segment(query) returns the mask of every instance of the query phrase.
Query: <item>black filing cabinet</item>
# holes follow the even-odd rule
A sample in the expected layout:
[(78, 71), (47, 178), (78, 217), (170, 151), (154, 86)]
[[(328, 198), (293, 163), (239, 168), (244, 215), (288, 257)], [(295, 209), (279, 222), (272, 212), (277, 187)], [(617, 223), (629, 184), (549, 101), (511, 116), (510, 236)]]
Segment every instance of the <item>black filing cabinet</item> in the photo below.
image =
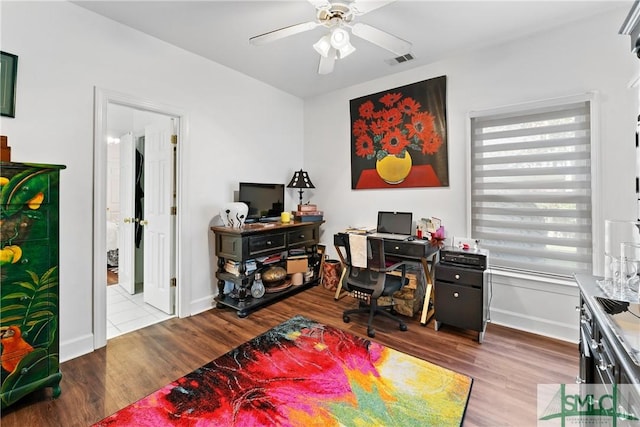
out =
[(434, 300), (435, 318), (435, 331), (439, 330), (442, 324), (445, 324), (465, 329), (479, 331), (478, 342), (482, 343), (488, 317), (488, 291), (486, 281), (488, 273), (484, 266), (460, 265), (441, 261), (435, 265), (435, 296)]

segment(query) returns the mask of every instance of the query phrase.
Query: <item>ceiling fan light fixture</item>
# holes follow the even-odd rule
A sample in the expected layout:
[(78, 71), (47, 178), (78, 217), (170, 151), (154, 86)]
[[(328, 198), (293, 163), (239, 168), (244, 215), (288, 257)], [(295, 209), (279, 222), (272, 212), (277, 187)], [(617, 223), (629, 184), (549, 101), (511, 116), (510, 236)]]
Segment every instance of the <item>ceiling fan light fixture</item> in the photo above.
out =
[(328, 34), (319, 39), (313, 46), (316, 51), (322, 56), (326, 58), (328, 56), (329, 52), (332, 47), (331, 40), (331, 36)]
[(349, 43), (348, 44), (338, 50), (338, 54), (341, 59), (346, 57), (352, 53), (357, 49)]
[(342, 28), (334, 28), (331, 32), (330, 38), (332, 46), (337, 49), (339, 49), (349, 43), (349, 35), (347, 31)]
[(330, 37), (331, 46), (337, 50), (340, 58), (344, 58), (353, 53), (356, 49), (350, 42), (349, 37), (349, 33), (342, 28), (336, 28), (332, 30)]

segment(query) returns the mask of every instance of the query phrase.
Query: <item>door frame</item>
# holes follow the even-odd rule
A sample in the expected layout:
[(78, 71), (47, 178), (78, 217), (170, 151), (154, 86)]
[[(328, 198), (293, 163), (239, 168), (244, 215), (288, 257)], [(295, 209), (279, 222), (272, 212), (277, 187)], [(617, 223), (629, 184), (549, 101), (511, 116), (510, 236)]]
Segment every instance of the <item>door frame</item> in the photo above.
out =
[[(135, 152), (137, 139), (131, 130), (124, 134), (117, 136), (120, 140), (118, 150), (119, 154), (118, 191), (119, 208), (118, 212), (121, 220), (118, 227), (118, 285), (131, 295), (135, 294), (135, 268), (136, 242), (135, 238), (136, 230), (135, 223), (128, 222), (135, 217), (135, 208), (136, 169)], [(108, 180), (107, 187), (107, 193), (112, 185)], [(108, 164), (108, 174), (110, 169)]]
[(186, 242), (183, 238), (184, 232), (182, 221), (182, 212), (187, 212), (185, 192), (186, 184), (182, 172), (187, 149), (187, 116), (181, 109), (146, 99), (101, 88), (95, 86), (94, 91), (94, 148), (93, 237), (93, 329), (94, 349), (106, 346), (107, 315), (106, 298), (107, 289), (106, 282), (107, 261), (106, 256), (106, 199), (107, 177), (107, 134), (108, 130), (107, 113), (109, 104), (115, 104), (178, 118), (178, 143), (176, 149), (176, 205), (177, 203), (175, 238), (175, 262), (177, 286), (176, 295), (176, 314), (180, 317), (190, 316), (188, 303), (191, 293), (189, 272), (182, 268), (181, 260), (186, 259)]

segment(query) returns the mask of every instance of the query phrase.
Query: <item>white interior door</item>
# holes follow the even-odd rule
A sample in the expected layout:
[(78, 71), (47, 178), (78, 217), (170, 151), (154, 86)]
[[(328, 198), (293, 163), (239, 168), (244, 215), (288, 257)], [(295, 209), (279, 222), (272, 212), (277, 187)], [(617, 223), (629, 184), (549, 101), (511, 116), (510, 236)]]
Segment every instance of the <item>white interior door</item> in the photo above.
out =
[(175, 276), (174, 253), (175, 217), (172, 213), (172, 207), (176, 205), (174, 199), (175, 189), (174, 170), (175, 148), (172, 143), (173, 127), (173, 120), (168, 119), (145, 128), (144, 173), (144, 219), (143, 223), (144, 253), (144, 301), (169, 314), (173, 314), (175, 303), (175, 288), (170, 280)]
[(135, 246), (134, 242), (135, 234), (135, 202), (134, 197), (135, 169), (135, 141), (132, 133), (128, 133), (120, 137), (119, 149), (120, 157), (119, 183), (120, 213), (118, 231), (119, 240), (118, 261), (118, 284), (132, 295), (135, 291), (135, 255), (134, 250)]

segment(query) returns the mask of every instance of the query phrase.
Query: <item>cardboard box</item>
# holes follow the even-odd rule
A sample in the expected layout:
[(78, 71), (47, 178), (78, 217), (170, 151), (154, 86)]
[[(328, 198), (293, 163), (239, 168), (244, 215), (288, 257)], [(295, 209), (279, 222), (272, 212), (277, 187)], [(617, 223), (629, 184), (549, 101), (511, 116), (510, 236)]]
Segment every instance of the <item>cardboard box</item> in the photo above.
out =
[(308, 268), (308, 260), (306, 257), (302, 258), (296, 258), (291, 259), (287, 259), (287, 274), (302, 273), (307, 272)]

